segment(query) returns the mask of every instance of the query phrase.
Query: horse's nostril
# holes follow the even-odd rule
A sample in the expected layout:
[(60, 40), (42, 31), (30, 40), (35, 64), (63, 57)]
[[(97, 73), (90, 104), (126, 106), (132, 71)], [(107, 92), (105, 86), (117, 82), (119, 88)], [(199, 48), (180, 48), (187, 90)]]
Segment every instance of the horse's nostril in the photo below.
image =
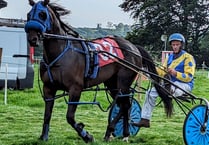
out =
[(35, 37), (30, 40), (33, 42), (35, 42), (39, 40), (37, 39), (39, 38)]
[(29, 39), (29, 42), (31, 46), (37, 46), (38, 44), (38, 37), (33, 37)]

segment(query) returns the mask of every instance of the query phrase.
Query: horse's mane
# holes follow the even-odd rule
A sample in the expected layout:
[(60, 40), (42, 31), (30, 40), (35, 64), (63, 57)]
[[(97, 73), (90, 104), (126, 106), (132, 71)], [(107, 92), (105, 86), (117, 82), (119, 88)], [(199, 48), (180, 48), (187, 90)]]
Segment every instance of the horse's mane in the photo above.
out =
[(55, 3), (49, 3), (48, 5), (52, 10), (55, 14), (60, 23), (63, 30), (69, 35), (71, 35), (78, 38), (79, 37), (79, 33), (74, 30), (73, 30), (72, 26), (69, 25), (62, 21), (60, 17), (65, 15), (70, 14), (70, 10), (68, 10), (61, 6)]

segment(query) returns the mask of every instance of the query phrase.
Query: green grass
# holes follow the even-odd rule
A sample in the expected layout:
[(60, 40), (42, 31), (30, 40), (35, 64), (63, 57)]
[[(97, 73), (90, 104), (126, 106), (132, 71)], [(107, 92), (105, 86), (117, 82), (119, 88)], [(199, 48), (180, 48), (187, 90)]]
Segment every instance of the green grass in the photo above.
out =
[[(57, 99), (54, 108), (50, 127), (49, 140), (45, 142), (38, 140), (41, 133), (43, 120), (44, 102), (38, 88), (37, 71), (34, 83), (34, 87), (35, 88), (21, 91), (15, 90), (8, 90), (8, 104), (4, 106), (4, 91), (0, 90), (0, 144), (3, 145), (70, 145), (81, 145), (85, 144), (82, 140), (67, 122), (65, 117), (66, 117), (67, 106), (63, 98)], [(151, 128), (147, 129), (142, 128), (136, 136), (131, 136), (129, 140), (130, 144), (151, 145), (180, 145), (184, 144), (182, 131), (183, 127), (183, 123), (186, 116), (178, 106), (174, 103), (175, 110), (174, 115), (170, 118), (166, 118), (162, 104), (155, 108), (151, 122)], [(97, 106), (87, 105), (82, 105), (78, 107), (76, 114), (76, 121), (85, 123), (85, 129), (93, 135), (94, 135), (95, 141), (92, 145), (124, 145), (128, 144), (119, 139), (115, 139), (110, 142), (104, 142), (103, 138), (106, 128), (108, 116), (108, 112), (102, 112)], [(193, 92), (195, 96), (209, 99), (208, 95), (209, 93), (209, 87), (208, 83), (207, 72), (203, 71), (196, 72), (195, 85)], [(108, 102), (103, 92), (99, 92), (98, 99), (104, 108), (108, 107)], [(81, 101), (92, 101), (93, 99), (94, 92), (86, 92), (81, 96)], [(143, 94), (139, 102), (142, 106), (143, 103), (144, 95)], [(146, 85), (145, 81), (142, 85)], [(191, 107), (191, 104), (187, 104)]]

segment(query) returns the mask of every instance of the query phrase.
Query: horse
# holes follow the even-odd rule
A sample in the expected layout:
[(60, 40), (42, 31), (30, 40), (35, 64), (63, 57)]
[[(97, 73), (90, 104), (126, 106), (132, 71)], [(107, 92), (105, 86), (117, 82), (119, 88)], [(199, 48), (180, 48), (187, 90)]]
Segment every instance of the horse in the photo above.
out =
[[(154, 84), (165, 105), (164, 104), (167, 115), (172, 113), (171, 101), (167, 95), (158, 84), (160, 80), (156, 75), (157, 73), (152, 59), (145, 50), (136, 46), (127, 40), (121, 37), (115, 36), (100, 38), (95, 39), (91, 41), (87, 41), (81, 38), (77, 32), (72, 29), (72, 27), (62, 21), (61, 16), (69, 13), (70, 12), (61, 6), (54, 3), (51, 3), (47, 0), (36, 2), (29, 0), (29, 4), (33, 7), (27, 14), (27, 22), (25, 25), (25, 29), (28, 41), (31, 46), (37, 46), (41, 41), (43, 44), (43, 58), (40, 64), (40, 76), (43, 83), (43, 94), (42, 96), (45, 103), (45, 108), (42, 132), (39, 139), (46, 141), (49, 137), (49, 132), (50, 122), (57, 91), (60, 90), (66, 91), (69, 97), (68, 102), (75, 102), (75, 104), (68, 104), (66, 119), (71, 126), (86, 143), (94, 141), (94, 137), (88, 131), (84, 129), (85, 124), (81, 122), (77, 124), (75, 117), (77, 106), (76, 102), (79, 102), (82, 91), (86, 88), (89, 88), (103, 83), (109, 91), (111, 96), (120, 107), (120, 110), (117, 116), (113, 121), (108, 123), (104, 138), (105, 141), (109, 141), (111, 137), (111, 133), (114, 131), (114, 127), (118, 120), (122, 115), (124, 120), (124, 124), (123, 137), (129, 137), (130, 134), (128, 128), (128, 111), (131, 106), (130, 99), (130, 86), (135, 79), (139, 68), (147, 67), (151, 73), (150, 77), (154, 80)], [(97, 74), (90, 78), (89, 71), (89, 51), (85, 48), (87, 48), (98, 40), (104, 40), (103, 43), (108, 44), (107, 39), (119, 46), (110, 46), (110, 48), (115, 48), (120, 51), (123, 56), (114, 60), (113, 56), (110, 57), (113, 61), (103, 66), (99, 66), (96, 70)], [(120, 63), (122, 61), (128, 62), (136, 67), (136, 71), (128, 68)], [(50, 34), (57, 37), (44, 37), (44, 34)], [(107, 54), (103, 54), (101, 57), (107, 58)], [(93, 54), (100, 52), (94, 49)], [(70, 39), (64, 39), (66, 35)], [(147, 61), (148, 58), (151, 61)]]

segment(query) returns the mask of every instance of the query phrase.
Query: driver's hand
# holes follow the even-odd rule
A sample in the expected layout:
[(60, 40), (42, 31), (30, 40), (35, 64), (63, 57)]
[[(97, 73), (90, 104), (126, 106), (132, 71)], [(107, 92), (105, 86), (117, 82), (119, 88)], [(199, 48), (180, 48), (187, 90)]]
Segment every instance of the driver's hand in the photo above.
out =
[(172, 68), (168, 68), (168, 73), (171, 75), (176, 77), (177, 75), (177, 71), (176, 70)]

